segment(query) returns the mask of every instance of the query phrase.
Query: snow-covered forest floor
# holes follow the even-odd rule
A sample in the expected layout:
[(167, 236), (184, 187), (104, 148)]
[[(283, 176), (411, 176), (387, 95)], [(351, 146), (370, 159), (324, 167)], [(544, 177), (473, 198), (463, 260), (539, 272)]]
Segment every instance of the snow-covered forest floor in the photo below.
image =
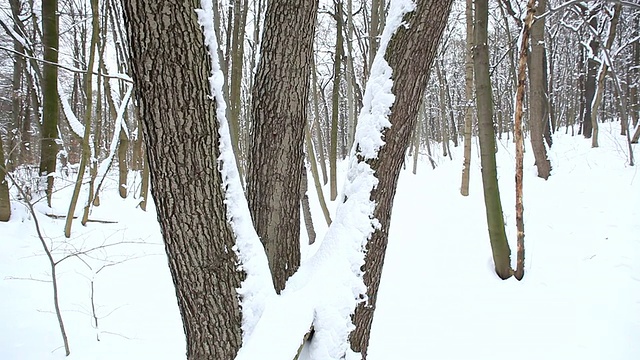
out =
[[(640, 359), (640, 170), (628, 165), (625, 138), (620, 136), (618, 124), (608, 123), (600, 126), (600, 148), (592, 149), (590, 141), (564, 134), (564, 128), (554, 135), (554, 144), (549, 153), (554, 171), (548, 181), (537, 178), (531, 150), (527, 143), (524, 191), (526, 260), (524, 281), (500, 281), (492, 270), (491, 252), (487, 233), (477, 144), (473, 149), (470, 197), (462, 197), (459, 192), (463, 148), (452, 148), (454, 161), (437, 155), (438, 167), (433, 171), (425, 157), (420, 159), (417, 176), (411, 173), (411, 157), (401, 177), (394, 207), (390, 239), (372, 332), (369, 360), (404, 359), (521, 359), (594, 359), (625, 360)], [(115, 223), (89, 223), (86, 228), (75, 222), (70, 240), (63, 236), (64, 220), (48, 218), (43, 213), (65, 215), (72, 188), (58, 181), (53, 210), (37, 203), (38, 220), (57, 262), (60, 302), (69, 340), (72, 360), (184, 359), (185, 342), (176, 301), (153, 204), (146, 213), (137, 208), (138, 199), (119, 199), (114, 175), (90, 218)], [(0, 360), (65, 359), (53, 306), (49, 265), (36, 234), (32, 216), (18, 201), (13, 201), (12, 221), (0, 225)], [(514, 145), (504, 137), (497, 152), (503, 208), (515, 264), (515, 232)], [(319, 241), (326, 228), (311, 182), (309, 192)], [(316, 245), (303, 248), (306, 258)]]

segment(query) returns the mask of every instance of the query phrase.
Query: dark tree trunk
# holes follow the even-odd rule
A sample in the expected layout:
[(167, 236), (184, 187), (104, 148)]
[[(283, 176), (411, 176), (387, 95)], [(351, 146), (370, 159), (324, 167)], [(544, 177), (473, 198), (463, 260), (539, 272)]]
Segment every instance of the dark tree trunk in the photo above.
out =
[[(237, 291), (244, 275), (237, 270), (238, 259), (233, 251), (234, 239), (227, 219), (221, 175), (218, 169), (218, 127), (215, 103), (210, 98), (210, 87), (208, 79), (211, 73), (211, 62), (204, 43), (203, 35), (194, 10), (200, 7), (200, 1), (177, 0), (160, 2), (141, 0), (122, 1), (131, 49), (132, 72), (137, 92), (153, 187), (152, 194), (155, 200), (187, 341), (187, 359), (192, 360), (217, 359), (224, 360), (233, 359), (241, 345), (241, 314)], [(300, 199), (296, 192), (295, 201)]]
[(407, 27), (401, 26), (390, 41), (385, 56), (393, 72), (393, 93), (396, 97), (389, 118), (392, 126), (384, 132), (385, 145), (380, 149), (377, 160), (369, 161), (379, 181), (370, 198), (377, 204), (374, 215), (381, 225), (372, 235), (367, 244), (364, 268), (364, 281), (367, 288), (367, 301), (356, 308), (354, 319), (356, 327), (350, 338), (352, 349), (366, 358), (369, 339), (388, 239), (392, 206), (399, 174), (404, 160), (404, 155), (417, 121), (419, 109), (426, 87), (431, 67), (434, 61), (443, 30), (447, 22), (452, 0), (436, 1), (420, 0), (417, 4), (416, 10), (404, 16)]
[(48, 62), (43, 64), (42, 90), (43, 100), (43, 118), (41, 140), (40, 175), (46, 178), (46, 194), (48, 206), (51, 206), (51, 198), (53, 190), (54, 177), (49, 175), (55, 173), (58, 148), (56, 141), (58, 136), (59, 103), (57, 90), (58, 76), (58, 67), (55, 65), (58, 61), (58, 27), (57, 0), (51, 0), (42, 2), (43, 36), (44, 60)]
[[(544, 143), (543, 135), (548, 129), (549, 118), (548, 103), (546, 96), (546, 76), (544, 35), (545, 27), (544, 17), (534, 22), (531, 28), (531, 51), (529, 63), (528, 62), (530, 83), (529, 94), (530, 109), (529, 114), (529, 122), (531, 137), (531, 143), (535, 159), (535, 163), (538, 171), (538, 176), (546, 180), (550, 176), (551, 166), (549, 159), (547, 157), (547, 150)], [(546, 5), (546, 0), (539, 0), (535, 12), (540, 15), (544, 12)]]
[(3, 144), (2, 137), (0, 134), (0, 221), (5, 222), (9, 220), (11, 216), (11, 209), (9, 191), (8, 184), (5, 173), (6, 168), (5, 167), (4, 149)]
[(278, 293), (283, 289), (287, 280), (300, 267), (300, 184), (304, 158), (304, 130), (307, 119), (307, 108), (317, 8), (318, 0), (275, 0), (268, 3), (266, 12), (260, 60), (255, 78), (252, 107), (253, 125), (247, 177), (247, 198), (255, 228), (266, 250), (275, 288)]
[[(586, 138), (592, 138), (593, 127), (591, 117), (592, 110), (591, 106), (596, 92), (596, 79), (600, 63), (592, 58), (587, 58), (587, 73), (585, 87), (583, 126), (583, 136)], [(589, 43), (591, 54), (597, 54), (600, 46), (599, 43), (593, 36)], [(598, 23), (598, 19), (596, 15), (592, 15), (589, 24), (595, 31), (597, 31)]]

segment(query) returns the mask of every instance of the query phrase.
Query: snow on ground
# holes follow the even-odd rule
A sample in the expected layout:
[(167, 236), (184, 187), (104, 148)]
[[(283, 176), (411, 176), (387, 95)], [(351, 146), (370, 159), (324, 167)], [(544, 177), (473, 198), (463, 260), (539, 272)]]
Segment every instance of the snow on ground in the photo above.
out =
[[(501, 281), (493, 273), (482, 195), (478, 149), (474, 144), (470, 197), (459, 196), (462, 148), (454, 149), (454, 162), (441, 157), (436, 171), (425, 161), (420, 162), (417, 176), (403, 170), (395, 203), (390, 238), (371, 339), (369, 359), (536, 359), (595, 359), (627, 360), (640, 359), (640, 170), (627, 166), (626, 143), (615, 124), (602, 124), (600, 130), (601, 148), (591, 150), (590, 141), (557, 132), (550, 155), (554, 169), (549, 181), (536, 178), (530, 147), (525, 155), (524, 205), (525, 209), (526, 274), (522, 283), (512, 279)], [(102, 205), (93, 211), (91, 218), (118, 221), (114, 224), (90, 223), (85, 228), (75, 221), (71, 240), (63, 237), (64, 221), (37, 215), (57, 260), (75, 251), (109, 245), (83, 256), (66, 258), (59, 266), (60, 298), (71, 349), (70, 359), (184, 359), (184, 336), (153, 205), (146, 214), (136, 207), (137, 199), (120, 200), (113, 177), (102, 198)], [(30, 214), (16, 201), (10, 223), (0, 223), (0, 360), (65, 359), (51, 298), (51, 285), (48, 281), (49, 267), (36, 236)], [(514, 145), (504, 138), (499, 145), (498, 158), (502, 200), (515, 262)], [(327, 229), (316, 199), (314, 188), (310, 183), (310, 196), (319, 240)], [(71, 188), (62, 186), (54, 198), (55, 213), (65, 214)], [(91, 307), (91, 283), (92, 278), (98, 327), (94, 326)], [(46, 211), (40, 203), (37, 210)]]

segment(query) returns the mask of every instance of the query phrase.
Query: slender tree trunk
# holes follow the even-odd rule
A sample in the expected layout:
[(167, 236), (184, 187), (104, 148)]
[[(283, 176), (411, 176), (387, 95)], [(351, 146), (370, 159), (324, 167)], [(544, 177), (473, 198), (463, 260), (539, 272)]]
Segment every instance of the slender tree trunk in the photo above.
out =
[(334, 65), (333, 87), (332, 94), (332, 106), (331, 129), (331, 138), (329, 154), (330, 170), (330, 200), (335, 201), (337, 197), (337, 151), (339, 111), (339, 94), (341, 78), (341, 68), (343, 45), (343, 41), (342, 28), (343, 24), (342, 5), (342, 0), (335, 1), (336, 27), (336, 41)]
[(241, 113), (242, 104), (241, 97), (241, 90), (243, 78), (244, 50), (244, 42), (245, 28), (248, 9), (248, 4), (247, 0), (234, 0), (234, 14), (232, 42), (231, 65), (230, 90), (229, 100), (230, 106), (230, 119), (229, 119), (231, 139), (236, 161), (236, 165), (240, 174), (241, 179), (243, 179), (244, 169), (242, 160), (244, 156), (240, 149), (240, 135)]
[(366, 70), (366, 74), (365, 79), (368, 79), (371, 67), (379, 46), (379, 37), (382, 31), (381, 23), (380, 18), (384, 15), (381, 9), (384, 9), (384, 4), (385, 0), (371, 0), (371, 13), (369, 29), (369, 34), (368, 38), (369, 42), (368, 63)]
[[(601, 103), (605, 86), (605, 78), (608, 70), (608, 66), (606, 60), (606, 55), (602, 55), (600, 62), (601, 61), (597, 77), (596, 88), (592, 103), (588, 103), (591, 107), (591, 119), (590, 119), (592, 126), (592, 147), (598, 147), (598, 125), (597, 120), (598, 108)], [(615, 38), (617, 26), (622, 8), (622, 4), (616, 4), (614, 8), (614, 13), (609, 25), (609, 35), (606, 41), (603, 51), (608, 51), (611, 47)]]
[(518, 77), (518, 85), (516, 97), (514, 127), (514, 135), (516, 146), (515, 192), (516, 204), (517, 252), (517, 266), (514, 275), (517, 280), (521, 280), (524, 276), (524, 258), (525, 254), (524, 239), (525, 235), (524, 230), (523, 188), (523, 162), (524, 150), (523, 127), (522, 121), (523, 115), (524, 100), (526, 88), (526, 71), (528, 56), (529, 38), (530, 36), (532, 41), (541, 40), (533, 35), (532, 25), (536, 11), (544, 8), (544, 4), (545, 0), (538, 0), (538, 6), (536, 10), (536, 0), (529, 0), (527, 6), (527, 13), (523, 23), (521, 35), (521, 40), (519, 52)]
[(466, 0), (465, 14), (466, 20), (465, 78), (465, 101), (464, 140), (464, 156), (461, 187), (461, 195), (465, 196), (469, 195), (470, 170), (471, 158), (472, 126), (473, 118), (473, 62), (472, 53), (474, 44), (473, 39), (473, 29), (474, 25), (473, 14), (473, 0)]
[[(582, 133), (585, 138), (592, 138), (593, 124), (591, 119), (593, 110), (592, 105), (596, 90), (596, 81), (599, 65), (597, 61), (593, 58), (598, 52), (600, 45), (599, 41), (592, 35), (589, 44), (592, 56), (587, 59), (587, 73), (585, 85), (584, 111), (582, 127)], [(590, 17), (589, 25), (593, 30), (597, 32), (598, 24), (598, 18), (596, 14), (591, 14)]]
[(49, 0), (42, 3), (43, 35), (42, 43), (44, 50), (44, 58), (42, 82), (43, 110), (43, 119), (41, 134), (42, 138), (41, 143), (40, 174), (46, 182), (46, 191), (47, 205), (51, 208), (51, 200), (53, 191), (54, 179), (54, 174), (56, 170), (56, 162), (58, 150), (58, 126), (59, 110), (57, 84), (58, 84), (58, 71), (56, 65), (58, 61), (58, 0)]
[(440, 40), (449, 15), (452, 1), (439, 1), (419, 0), (416, 4), (416, 9), (403, 17), (407, 27), (400, 27), (390, 40), (385, 56), (394, 74), (392, 92), (396, 97), (389, 116), (391, 127), (385, 130), (384, 136), (386, 144), (380, 149), (377, 159), (368, 161), (380, 181), (371, 194), (371, 199), (377, 204), (373, 215), (380, 222), (380, 226), (371, 236), (367, 244), (364, 268), (364, 282), (367, 287), (367, 300), (357, 306), (354, 318), (355, 328), (350, 337), (352, 350), (361, 353), (362, 358), (366, 359), (370, 333), (373, 318), (388, 239), (392, 205), (400, 172), (411, 133), (416, 125), (419, 107), (415, 105), (420, 103), (427, 85), (430, 69), (434, 61)]
[(447, 118), (447, 114), (446, 89), (444, 80), (441, 72), (441, 68), (436, 60), (435, 68), (439, 84), (439, 101), (440, 107), (441, 129), (441, 136), (442, 142), (443, 156), (448, 156), (451, 160), (451, 156), (449, 146), (449, 128)]
[(328, 226), (332, 223), (330, 215), (325, 199), (321, 183), (320, 182), (314, 149), (308, 124), (305, 127), (305, 144), (307, 156), (308, 160), (309, 160), (315, 187), (321, 208), (323, 212), (323, 215)]
[[(92, 70), (94, 65), (96, 48), (99, 36), (98, 13), (98, 0), (91, 0), (92, 14), (92, 33), (89, 54), (89, 61), (87, 67), (90, 71), (87, 72), (85, 80), (85, 91), (87, 98), (87, 102), (85, 112), (85, 116), (84, 133), (82, 143), (82, 156), (79, 167), (77, 177), (69, 207), (65, 223), (64, 234), (68, 239), (71, 235), (71, 229), (74, 215), (81, 189), (84, 176), (85, 170), (90, 160), (90, 143), (89, 145), (91, 130), (92, 108), (93, 99), (92, 98)], [(89, 198), (91, 199), (93, 190), (91, 188)]]
[(418, 116), (418, 120), (415, 127), (413, 131), (413, 166), (412, 171), (414, 175), (417, 174), (417, 170), (420, 151), (421, 131), (422, 127), (420, 114)]
[(424, 132), (427, 152), (428, 156), (432, 169), (436, 169), (436, 163), (434, 160), (431, 149), (430, 133), (431, 126), (430, 128), (429, 124), (431, 117), (427, 113), (426, 107), (425, 102), (426, 104), (426, 99), (422, 99), (421, 109), (424, 119)]
[(141, 183), (140, 198), (142, 199), (139, 204), (140, 208), (144, 211), (148, 210), (147, 209), (150, 180), (150, 176), (149, 161), (147, 157), (147, 152), (145, 149), (142, 155), (143, 167), (141, 175)]
[(307, 121), (307, 109), (311, 66), (313, 62), (313, 42), (318, 4), (317, 0), (275, 0), (268, 3), (266, 11), (260, 58), (254, 84), (252, 105), (253, 127), (247, 177), (247, 198), (255, 228), (265, 247), (276, 291), (281, 292), (287, 280), (300, 266), (300, 173), (304, 159), (304, 128)]
[(2, 137), (0, 134), (0, 221), (5, 222), (9, 221), (11, 214), (11, 210), (10, 197), (6, 172), (4, 152)]
[[(633, 64), (636, 64), (632, 72), (631, 70), (629, 75), (633, 80), (629, 82), (630, 88), (629, 92), (630, 104), (630, 114), (632, 119), (632, 123), (634, 127), (638, 125), (640, 117), (640, 100), (638, 94), (638, 89), (640, 86), (640, 42), (636, 41), (632, 46), (632, 50)], [(637, 17), (636, 24), (636, 29), (640, 29), (640, 17)]]
[[(319, 160), (321, 168), (322, 174), (322, 183), (327, 185), (328, 179), (326, 165), (325, 148), (322, 134), (322, 130), (320, 127), (320, 125), (319, 95), (318, 94), (319, 90), (316, 67), (315, 64), (315, 58), (314, 60), (314, 64), (311, 70), (312, 72), (313, 91), (312, 91), (314, 111), (314, 126), (317, 139)], [(309, 129), (310, 132), (314, 129)]]
[[(216, 359), (223, 360), (233, 359), (241, 345), (241, 313), (236, 290), (240, 287), (243, 275), (238, 269), (238, 258), (232, 250), (235, 243), (227, 218), (221, 175), (218, 169), (218, 127), (215, 102), (210, 99), (210, 85), (211, 63), (196, 12), (185, 8), (195, 9), (201, 7), (200, 1), (162, 1), (130, 0), (123, 2), (132, 62), (132, 72), (137, 91), (150, 169), (154, 184), (151, 190), (155, 200), (179, 307), (182, 317), (187, 347), (186, 355), (188, 360)], [(153, 66), (148, 66), (148, 54), (154, 54)], [(293, 198), (298, 205), (299, 191)]]
[(316, 239), (316, 233), (314, 228), (312, 216), (310, 208), (309, 198), (307, 194), (308, 188), (308, 177), (306, 167), (303, 162), (303, 168), (301, 172), (302, 179), (301, 180), (300, 193), (301, 205), (303, 216), (304, 221), (307, 232), (309, 245), (314, 244)]
[[(22, 128), (23, 117), (24, 115), (22, 111), (24, 96), (22, 93), (22, 83), (23, 71), (25, 67), (25, 61), (23, 57), (18, 55), (14, 55), (12, 79), (11, 110), (12, 120), (9, 132), (9, 146), (6, 166), (8, 171), (13, 171), (20, 161), (23, 156), (22, 151), (24, 142)], [(11, 11), (14, 24), (13, 29), (17, 34), (21, 34), (22, 32), (18, 24), (21, 10), (21, 2), (18, 0), (10, 0)], [(13, 50), (20, 54), (24, 53), (24, 48), (21, 42), (14, 38), (13, 45)], [(4, 165), (3, 161), (0, 165)]]
[[(538, 171), (538, 176), (546, 180), (550, 176), (551, 166), (549, 159), (547, 157), (547, 150), (544, 143), (543, 132), (545, 125), (548, 121), (548, 102), (546, 98), (546, 85), (544, 70), (545, 45), (544, 41), (545, 21), (543, 17), (534, 22), (531, 28), (531, 51), (529, 63), (529, 76), (531, 84), (529, 90), (529, 101), (530, 103), (529, 110), (530, 139), (535, 159), (535, 163)], [(538, 0), (537, 6), (535, 11), (538, 15), (544, 13), (546, 6), (546, 0)]]
[(508, 279), (512, 274), (510, 259), (511, 253), (506, 236), (498, 183), (495, 152), (496, 148), (495, 136), (493, 128), (493, 108), (491, 88), (491, 82), (489, 74), (488, 33), (488, 0), (476, 0), (475, 7), (475, 38), (474, 67), (479, 134), (483, 187), (487, 220), (496, 274), (503, 279)]
[[(446, 103), (446, 108), (449, 118), (451, 131), (451, 135), (450, 137), (454, 144), (454, 147), (458, 147), (458, 127), (455, 121), (454, 114), (453, 103), (451, 98), (450, 87), (447, 79), (446, 72), (443, 61), (440, 67), (440, 74), (445, 96)], [(449, 145), (446, 146), (449, 147)]]

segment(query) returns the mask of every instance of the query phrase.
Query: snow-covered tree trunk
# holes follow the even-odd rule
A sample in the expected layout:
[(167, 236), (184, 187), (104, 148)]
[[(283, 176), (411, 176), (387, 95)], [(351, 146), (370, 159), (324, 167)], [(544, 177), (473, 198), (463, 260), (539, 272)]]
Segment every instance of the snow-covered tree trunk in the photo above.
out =
[[(392, 205), (399, 175), (404, 159), (404, 155), (417, 121), (419, 109), (429, 77), (430, 69), (434, 61), (443, 30), (447, 22), (452, 0), (434, 1), (420, 0), (416, 2), (415, 10), (406, 14), (403, 19), (406, 26), (401, 26), (390, 40), (386, 49), (382, 48), (376, 58), (384, 56), (392, 72), (393, 86), (391, 92), (396, 97), (389, 114), (390, 127), (384, 130), (384, 145), (380, 150), (376, 159), (367, 160), (379, 180), (378, 184), (371, 194), (371, 200), (377, 204), (373, 215), (381, 225), (371, 236), (367, 244), (364, 268), (364, 282), (367, 287), (367, 299), (357, 307), (354, 319), (356, 328), (351, 335), (351, 346), (354, 351), (361, 353), (362, 357), (366, 358), (368, 344), (388, 239)], [(359, 148), (363, 144), (356, 144)]]
[[(216, 119), (216, 103), (211, 100), (210, 84), (207, 80), (211, 73), (211, 64), (195, 9), (200, 7), (200, 2), (175, 0), (159, 2), (142, 0), (122, 1), (131, 49), (132, 71), (137, 91), (153, 186), (152, 192), (156, 205), (187, 341), (187, 360), (213, 359), (228, 360), (234, 358), (242, 342), (240, 306), (237, 291), (244, 276), (237, 268), (238, 260), (233, 249), (235, 242), (227, 218), (221, 174), (218, 169), (218, 123)], [(299, 195), (297, 191), (294, 200), (298, 205)]]

